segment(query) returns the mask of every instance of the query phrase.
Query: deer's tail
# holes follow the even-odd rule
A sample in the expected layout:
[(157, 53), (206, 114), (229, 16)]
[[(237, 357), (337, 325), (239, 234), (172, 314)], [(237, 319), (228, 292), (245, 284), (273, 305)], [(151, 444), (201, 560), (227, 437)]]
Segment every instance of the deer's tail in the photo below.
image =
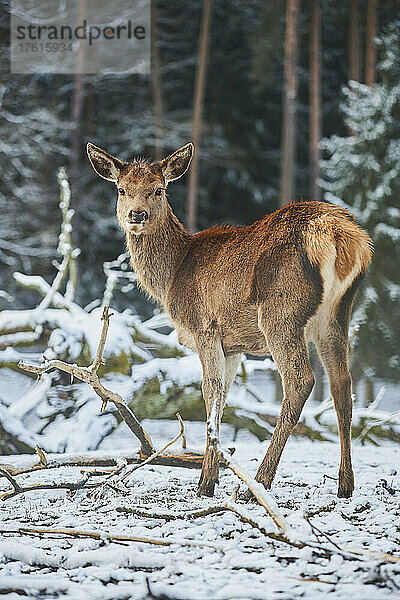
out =
[(311, 221), (305, 233), (305, 246), (310, 262), (314, 265), (319, 266), (321, 273), (328, 264), (334, 265), (334, 274), (342, 283), (350, 277), (350, 283), (360, 275), (366, 272), (372, 259), (373, 245), (368, 235), (356, 222), (352, 215), (343, 208), (330, 206), (330, 210)]

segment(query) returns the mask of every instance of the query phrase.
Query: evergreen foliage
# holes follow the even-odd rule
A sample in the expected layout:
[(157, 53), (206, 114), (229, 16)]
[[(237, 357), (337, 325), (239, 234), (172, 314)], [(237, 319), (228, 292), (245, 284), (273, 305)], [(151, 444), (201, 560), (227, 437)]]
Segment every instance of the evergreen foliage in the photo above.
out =
[(325, 190), (325, 200), (348, 207), (373, 239), (375, 248), (373, 263), (368, 272), (365, 286), (353, 320), (355, 328), (355, 347), (354, 366), (356, 373), (369, 377), (377, 377), (397, 380), (400, 366), (400, 151), (400, 62), (398, 52), (400, 42), (399, 31), (394, 26), (378, 41), (382, 51), (382, 59), (378, 66), (381, 81), (372, 88), (354, 81), (343, 88), (345, 99), (341, 107), (345, 121), (351, 132), (349, 136), (334, 136), (324, 140), (323, 147), (329, 158), (322, 162), (323, 176), (322, 186)]

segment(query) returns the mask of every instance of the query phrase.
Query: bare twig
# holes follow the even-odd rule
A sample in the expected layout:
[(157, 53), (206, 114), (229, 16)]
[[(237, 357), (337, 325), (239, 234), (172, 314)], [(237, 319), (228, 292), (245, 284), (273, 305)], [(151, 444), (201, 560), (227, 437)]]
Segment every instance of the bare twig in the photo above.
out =
[(109, 320), (113, 313), (109, 313), (109, 309), (107, 305), (103, 309), (103, 311), (101, 319), (103, 323), (102, 330), (96, 354), (95, 358), (92, 364), (89, 368), (93, 374), (97, 373), (98, 369), (102, 362), (102, 357), (104, 350), (105, 345), (109, 327)]
[(323, 537), (338, 550), (342, 552), (342, 548), (331, 539), (325, 532), (321, 531), (318, 527), (311, 523), (310, 519), (308, 517), (304, 517), (304, 518), (309, 525), (311, 529), (311, 530), (317, 539), (318, 541), (318, 534)]
[(47, 361), (41, 365), (32, 365), (28, 364), (23, 361), (19, 361), (19, 367), (29, 372), (37, 373), (39, 379), (43, 373), (55, 368), (63, 371), (80, 380), (89, 384), (103, 401), (102, 410), (110, 400), (113, 403), (131, 430), (141, 443), (141, 448), (144, 455), (148, 456), (154, 453), (155, 451), (150, 437), (141, 425), (130, 408), (124, 401), (120, 395), (105, 388), (98, 378), (97, 371), (100, 365), (107, 335), (110, 315), (108, 306), (105, 305), (102, 316), (103, 326), (95, 359), (90, 367), (82, 367), (70, 364), (57, 359)]
[(125, 469), (127, 465), (127, 461), (124, 459), (118, 462), (116, 467), (109, 472), (108, 473), (105, 481), (100, 481), (102, 482), (97, 483), (93, 490), (89, 492), (88, 496), (94, 496), (95, 498), (99, 497), (100, 493), (105, 487), (109, 487), (120, 493), (126, 493), (128, 490), (122, 490), (114, 484), (118, 483), (109, 481), (119, 474)]
[[(342, 546), (333, 541), (331, 537), (313, 524), (311, 522), (309, 518), (305, 517), (305, 519), (309, 525), (313, 533), (318, 540), (318, 534), (327, 540), (332, 545), (336, 552), (345, 558), (354, 560), (360, 556), (367, 560), (379, 560), (383, 562), (390, 562), (395, 563), (400, 562), (400, 558), (388, 553), (371, 550), (368, 548), (362, 548)], [(311, 547), (315, 547), (310, 543), (306, 544)], [(319, 546), (316, 548), (320, 549), (323, 547)], [(326, 548), (325, 551), (330, 552)]]
[(47, 456), (43, 449), (36, 445), (35, 448), (35, 450), (39, 458), (39, 464), (43, 466), (44, 467), (46, 467), (48, 463)]
[(151, 462), (156, 458), (163, 454), (166, 449), (177, 441), (180, 437), (184, 436), (184, 423), (178, 412), (176, 416), (180, 424), (180, 430), (176, 436), (156, 452), (124, 473), (123, 476), (115, 480), (116, 476), (126, 469), (127, 464), (126, 460), (112, 472), (109, 475), (106, 480), (97, 484), (97, 489), (91, 492), (90, 495), (97, 497), (103, 490), (103, 489), (109, 485), (109, 480), (114, 479), (114, 485), (117, 483), (121, 483), (135, 471), (145, 465)]
[(44, 484), (35, 484), (23, 487), (19, 485), (13, 476), (4, 468), (0, 467), (0, 472), (9, 480), (13, 487), (13, 491), (6, 492), (0, 495), (0, 500), (4, 501), (12, 498), (20, 494), (21, 494), (33, 491), (54, 490), (66, 489), (72, 491), (76, 491), (84, 488), (84, 487), (88, 488), (97, 486), (97, 484), (88, 484), (89, 479), (94, 476), (101, 476), (105, 474), (104, 472), (90, 471), (83, 472), (82, 478), (75, 482), (68, 482)]
[(180, 430), (173, 439), (166, 443), (163, 447), (143, 461), (143, 462), (136, 465), (126, 472), (120, 481), (123, 481), (133, 472), (148, 463), (152, 461), (163, 453), (167, 448), (175, 443), (180, 437), (184, 438), (185, 433), (184, 432), (184, 424), (182, 419), (179, 413), (176, 413), (176, 416), (180, 424)]
[[(9, 483), (10, 482), (14, 489), (14, 493), (11, 495), (16, 495), (21, 492), (21, 488), (20, 486), (13, 476), (9, 473), (7, 469), (0, 467), (0, 473), (2, 473), (4, 477), (8, 479)], [(2, 497), (5, 495), (1, 496), (0, 497), (2, 499), (6, 499)]]
[(227, 452), (216, 442), (216, 448), (219, 455), (224, 461), (229, 469), (233, 471), (238, 478), (245, 483), (261, 506), (263, 506), (267, 512), (271, 517), (276, 525), (280, 533), (286, 538), (296, 541), (296, 537), (294, 532), (289, 525), (284, 517), (281, 513), (274, 499), (267, 492), (262, 484), (256, 481), (237, 463), (232, 459), (231, 455)]

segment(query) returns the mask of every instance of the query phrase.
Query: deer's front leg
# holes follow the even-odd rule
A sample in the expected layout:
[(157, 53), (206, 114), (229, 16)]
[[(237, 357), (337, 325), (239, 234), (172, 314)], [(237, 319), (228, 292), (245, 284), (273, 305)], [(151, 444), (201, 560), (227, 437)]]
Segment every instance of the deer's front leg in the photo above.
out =
[(215, 485), (218, 481), (219, 473), (219, 462), (215, 446), (219, 439), (219, 428), (224, 406), (225, 394), (225, 358), (220, 339), (213, 333), (206, 333), (198, 337), (197, 344), (199, 357), (201, 361), (203, 369), (203, 381), (202, 388), (207, 417), (207, 442), (198, 489), (198, 496), (213, 496)]

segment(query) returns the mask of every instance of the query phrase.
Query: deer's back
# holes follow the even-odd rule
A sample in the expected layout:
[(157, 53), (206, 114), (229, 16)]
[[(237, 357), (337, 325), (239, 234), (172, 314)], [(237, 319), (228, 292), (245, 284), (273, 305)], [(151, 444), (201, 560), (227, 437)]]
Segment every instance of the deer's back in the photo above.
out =
[[(219, 327), (224, 337), (232, 338), (230, 345), (239, 351), (252, 351), (243, 349), (245, 345), (253, 345), (254, 354), (265, 354), (265, 341), (258, 330), (257, 308), (261, 303), (278, 302), (282, 305), (282, 315), (293, 310), (296, 303), (302, 306), (302, 316), (305, 324), (317, 311), (324, 299), (324, 293), (334, 280), (339, 294), (347, 285), (347, 280), (367, 268), (370, 258), (369, 238), (345, 209), (320, 202), (302, 202), (286, 206), (247, 227), (218, 226), (201, 232), (195, 235), (181, 264), (174, 275), (167, 298), (167, 308), (176, 324), (192, 331), (209, 326), (210, 321)], [(246, 338), (242, 344), (238, 339)]]

